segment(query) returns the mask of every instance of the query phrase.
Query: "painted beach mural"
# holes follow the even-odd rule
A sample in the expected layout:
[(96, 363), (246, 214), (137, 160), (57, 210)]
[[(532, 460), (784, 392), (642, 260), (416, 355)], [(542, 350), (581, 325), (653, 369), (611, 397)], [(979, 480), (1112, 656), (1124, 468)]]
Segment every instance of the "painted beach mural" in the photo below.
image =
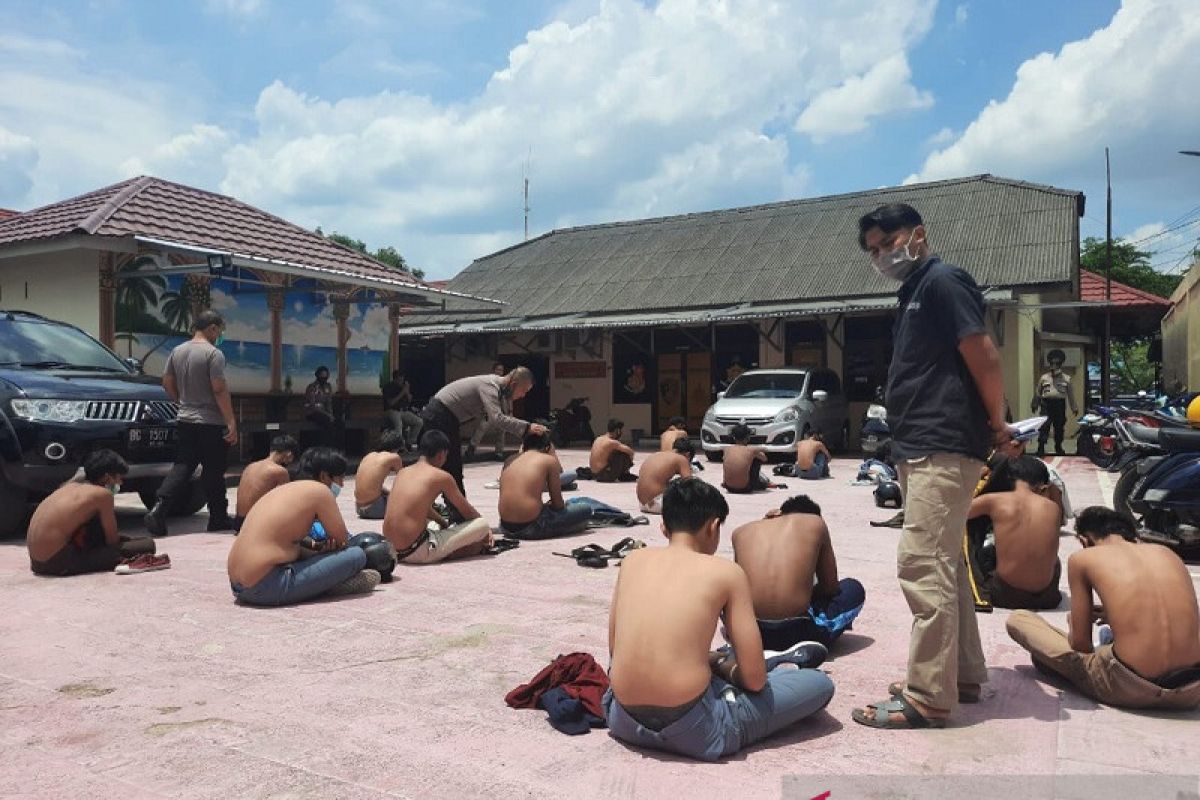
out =
[[(116, 302), (116, 352), (142, 360), (146, 374), (160, 375), (170, 349), (190, 337), (192, 292), (205, 289), (179, 275), (160, 276), (139, 272), (136, 261), (121, 273)], [(270, 314), (262, 287), (244, 288), (227, 279), (214, 279), (208, 284), (209, 305), (226, 319), (225, 339), (220, 348), (227, 358), (227, 379), (233, 393), (266, 394), (271, 386), (271, 353)], [(300, 394), (322, 364), (337, 378), (337, 330), (332, 303), (326, 302), (314, 283), (306, 287), (302, 281), (286, 295), (282, 316), (283, 392)], [(386, 362), (389, 328), (386, 305), (352, 302), (347, 323), (350, 333), (347, 349), (347, 390), (352, 394), (378, 394)]]

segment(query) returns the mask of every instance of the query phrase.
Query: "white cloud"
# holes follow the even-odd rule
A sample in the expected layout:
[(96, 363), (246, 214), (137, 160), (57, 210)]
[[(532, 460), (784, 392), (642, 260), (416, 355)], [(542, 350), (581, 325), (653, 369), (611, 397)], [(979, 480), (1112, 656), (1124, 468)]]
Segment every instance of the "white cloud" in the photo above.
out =
[(953, 143), (929, 155), (920, 171), (909, 177), (909, 181), (936, 179), (984, 172), (1074, 183), (1103, 178), (1103, 148), (1109, 144), (1114, 150), (1114, 179), (1122, 181), (1127, 192), (1132, 183), (1142, 183), (1149, 194), (1154, 181), (1170, 181), (1178, 169), (1178, 158), (1166, 142), (1188, 140), (1200, 129), (1200, 108), (1191, 76), (1200, 75), (1200, 18), (1190, 0), (1126, 0), (1108, 25), (1085, 39), (1066, 44), (1056, 53), (1043, 53), (1022, 63), (1007, 98), (989, 103)]
[(961, 26), (967, 22), (969, 14), (969, 8), (967, 4), (960, 4), (955, 7), (954, 20), (956, 25)]
[[(903, 55), (879, 61), (877, 52), (901, 53), (918, 42), (930, 26), (933, 4), (928, 0), (877, 4), (778, 3), (760, 0), (737, 6), (693, 0), (664, 0), (651, 8), (632, 0), (610, 0), (593, 9), (570, 3), (570, 21), (556, 20), (528, 33), (478, 95), (463, 102), (441, 103), (413, 93), (389, 92), (331, 100), (306, 94), (279, 80), (262, 90), (255, 111), (256, 131), (230, 148), (222, 190), (306, 225), (353, 232), (372, 246), (393, 244), (433, 277), (452, 275), (476, 257), (520, 239), (522, 164), (532, 149), (533, 234), (565, 225), (706, 209), (733, 196), (736, 202), (762, 202), (792, 196), (806, 184), (807, 168), (793, 164), (785, 137), (772, 132), (793, 121), (805, 105), (803, 128), (817, 136), (861, 129), (880, 115), (929, 105), (928, 95), (913, 88)], [(864, 111), (849, 96), (857, 87), (872, 93)]]
[(948, 127), (943, 127), (938, 131), (927, 139), (925, 143), (926, 147), (933, 148), (944, 146), (954, 141), (957, 136), (956, 132), (952, 129)]
[(0, 125), (0, 197), (15, 198), (26, 196), (33, 185), (33, 171), (37, 164), (39, 155), (37, 148), (31, 138), (13, 132)]
[(154, 147), (147, 154), (131, 156), (121, 163), (121, 171), (128, 175), (148, 174), (166, 176), (183, 183), (204, 183), (207, 177), (212, 175), (214, 163), (218, 164), (231, 141), (230, 134), (216, 126), (205, 124), (194, 124), (189, 131), (177, 135)]
[(897, 112), (928, 108), (934, 104), (931, 93), (919, 91), (910, 84), (911, 72), (905, 54), (899, 53), (875, 64), (865, 74), (852, 76), (836, 87), (827, 90), (816, 96), (795, 122), (795, 131), (811, 136), (818, 144), (839, 135), (856, 133), (865, 129), (871, 119)]

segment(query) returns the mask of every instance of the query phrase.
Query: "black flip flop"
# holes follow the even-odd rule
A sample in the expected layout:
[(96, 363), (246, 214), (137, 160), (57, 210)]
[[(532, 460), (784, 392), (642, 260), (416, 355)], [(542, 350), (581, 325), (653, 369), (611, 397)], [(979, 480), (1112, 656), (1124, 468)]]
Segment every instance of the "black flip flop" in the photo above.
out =
[(596, 544), (592, 543), (573, 549), (569, 554), (554, 552), (552, 555), (574, 559), (579, 566), (598, 569), (608, 567), (608, 560), (613, 557), (611, 551)]

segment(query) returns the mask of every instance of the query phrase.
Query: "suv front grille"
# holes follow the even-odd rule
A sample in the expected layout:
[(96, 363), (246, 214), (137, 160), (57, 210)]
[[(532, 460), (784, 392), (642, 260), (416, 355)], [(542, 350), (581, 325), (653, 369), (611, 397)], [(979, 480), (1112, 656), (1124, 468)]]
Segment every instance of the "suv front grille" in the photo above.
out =
[(92, 401), (88, 403), (85, 413), (85, 419), (92, 420), (105, 420), (134, 421), (137, 417), (139, 401)]
[(721, 425), (732, 426), (740, 424), (745, 424), (752, 427), (770, 424), (774, 419), (771, 417), (750, 417), (720, 416), (716, 416), (716, 422)]
[(177, 415), (177, 405), (170, 401), (159, 401), (122, 400), (118, 401), (88, 401), (84, 417), (88, 420), (133, 422), (140, 421), (167, 422), (174, 420)]

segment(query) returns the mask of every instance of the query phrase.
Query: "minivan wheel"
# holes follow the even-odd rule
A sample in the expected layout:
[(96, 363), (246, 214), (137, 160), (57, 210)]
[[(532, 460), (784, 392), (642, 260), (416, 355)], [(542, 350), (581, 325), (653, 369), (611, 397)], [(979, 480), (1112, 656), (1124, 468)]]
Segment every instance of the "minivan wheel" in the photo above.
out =
[(13, 538), (26, 532), (31, 511), (27, 492), (10, 484), (0, 473), (0, 508), (4, 508), (4, 513), (0, 513), (0, 538)]

